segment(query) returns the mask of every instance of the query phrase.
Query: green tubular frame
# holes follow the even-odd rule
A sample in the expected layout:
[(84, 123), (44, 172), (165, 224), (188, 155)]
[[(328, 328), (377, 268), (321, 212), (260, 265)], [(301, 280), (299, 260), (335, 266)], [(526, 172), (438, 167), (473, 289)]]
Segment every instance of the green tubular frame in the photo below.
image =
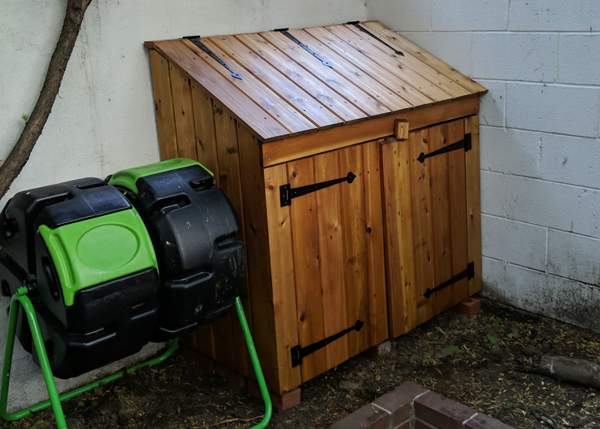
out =
[[(2, 377), (0, 393), (0, 417), (5, 420), (12, 421), (20, 420), (34, 413), (51, 407), (55, 417), (57, 429), (68, 429), (61, 402), (71, 399), (100, 386), (114, 381), (143, 368), (155, 366), (164, 362), (178, 349), (178, 340), (174, 339), (168, 342), (166, 347), (160, 355), (138, 364), (121, 370), (59, 395), (55, 382), (34, 307), (28, 296), (28, 288), (24, 286), (19, 288), (10, 300), (8, 326), (2, 371)], [(17, 319), (20, 310), (24, 311), (31, 331), (33, 344), (50, 399), (14, 412), (8, 412), (8, 397)], [(258, 383), (265, 407), (265, 413), (261, 421), (251, 429), (262, 429), (268, 426), (272, 415), (272, 406), (268, 390), (240, 298), (236, 297), (235, 306), (252, 364)]]

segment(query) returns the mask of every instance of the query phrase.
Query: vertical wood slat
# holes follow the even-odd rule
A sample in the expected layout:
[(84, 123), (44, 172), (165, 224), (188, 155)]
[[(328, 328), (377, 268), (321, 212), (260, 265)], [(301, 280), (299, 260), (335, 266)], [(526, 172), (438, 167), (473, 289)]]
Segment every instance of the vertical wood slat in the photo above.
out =
[(197, 158), (194, 125), (194, 119), (192, 103), (192, 95), (190, 85), (190, 80), (184, 72), (172, 63), (169, 63), (169, 70), (171, 85), (177, 147), (177, 156), (195, 159)]
[(363, 157), (363, 187), (365, 207), (365, 219), (364, 232), (366, 236), (366, 245), (368, 258), (367, 265), (368, 278), (366, 286), (368, 293), (368, 317), (367, 321), (369, 330), (369, 346), (374, 346), (388, 339), (388, 319), (385, 268), (385, 256), (384, 233), (381, 163), (379, 146), (381, 142), (373, 142), (362, 145)]
[[(260, 164), (260, 147), (256, 138), (246, 126), (238, 122), (237, 127), (240, 173), (243, 201), (243, 215), (240, 221), (244, 223), (245, 242), (247, 258), (247, 292), (250, 310), (249, 318), (256, 347), (260, 357), (266, 379), (270, 386), (277, 386), (277, 366), (274, 336), (275, 331), (273, 310), (269, 261), (269, 252), (263, 169)], [(249, 375), (253, 377), (253, 372), (249, 370)]]
[(170, 77), (169, 68), (169, 62), (160, 54), (155, 50), (151, 49), (149, 53), (155, 114), (156, 121), (160, 155), (160, 159), (169, 159), (177, 156), (177, 147)]
[(383, 184), (385, 202), (387, 277), (388, 300), (390, 333), (394, 337), (404, 334), (417, 325), (417, 311), (418, 295), (416, 274), (413, 232), (413, 208), (414, 190), (411, 174), (412, 161), (411, 156), (411, 146), (417, 145), (418, 133), (413, 132), (409, 136), (409, 140), (405, 142), (386, 142), (382, 144)]
[[(452, 263), (452, 275), (456, 275), (465, 269), (469, 261), (468, 254), (467, 213), (466, 188), (466, 164), (465, 157), (468, 152), (458, 150), (448, 153), (448, 190), (450, 204), (449, 211)], [(450, 297), (448, 306), (454, 306), (469, 296), (468, 279), (462, 279), (449, 288)], [(465, 136), (465, 128), (464, 119), (448, 123), (448, 139), (450, 144), (463, 140)]]
[(197, 159), (206, 167), (213, 172), (216, 179), (219, 175), (218, 164), (216, 150), (216, 141), (212, 103), (212, 100), (208, 93), (201, 88), (196, 82), (192, 82), (191, 87), (194, 118), (194, 123)]
[[(318, 213), (319, 243), (319, 250), (321, 265), (321, 283), (323, 287), (322, 295), (324, 314), (324, 336), (328, 337), (348, 327), (348, 321), (346, 305), (346, 291), (344, 285), (344, 258), (342, 244), (343, 236), (341, 206), (341, 194), (339, 185), (323, 189), (316, 193)], [(315, 180), (319, 182), (340, 177), (341, 173), (339, 169), (339, 152), (329, 152), (315, 157)], [(345, 361), (348, 356), (348, 337), (345, 336), (327, 346), (327, 366), (331, 368)]]
[(418, 318), (419, 323), (432, 317), (432, 303), (423, 296), (427, 288), (434, 288), (434, 273), (432, 244), (433, 240), (431, 225), (432, 221), (431, 204), (430, 172), (427, 163), (422, 164), (417, 161), (420, 152), (428, 153), (431, 149), (429, 142), (429, 130), (425, 129), (410, 134), (409, 138), (410, 146), (411, 176), (414, 193), (412, 208), (414, 247), (414, 252), (416, 275), (416, 294)]
[[(434, 276), (434, 287), (451, 278), (452, 273), (450, 235), (449, 220), (449, 209), (450, 205), (448, 191), (448, 154), (444, 153), (425, 160), (424, 167), (429, 169), (430, 176), (431, 210), (431, 218), (432, 241)], [(429, 151), (435, 151), (448, 145), (448, 124), (432, 127), (429, 131)], [(436, 314), (447, 307), (450, 299), (450, 287), (434, 293), (429, 299), (433, 308), (433, 313)]]
[(482, 261), (481, 238), (480, 179), (480, 149), (479, 126), (479, 117), (475, 115), (465, 120), (465, 124), (466, 132), (471, 132), (472, 149), (466, 153), (466, 176), (467, 210), (468, 252), (468, 257), (469, 261), (473, 261), (475, 266), (475, 274), (473, 279), (469, 281), (469, 294), (474, 294), (480, 291), (482, 286)]
[[(229, 111), (218, 101), (213, 101), (213, 112), (216, 140), (216, 151), (219, 171), (218, 182), (219, 186), (227, 196), (239, 218), (243, 213), (243, 206), (241, 190), (236, 121)], [(245, 352), (243, 346), (242, 336), (235, 313), (232, 311), (213, 324), (214, 328), (215, 351), (218, 359), (227, 365), (243, 373), (247, 371), (247, 360), (239, 359)], [(243, 223), (240, 224), (241, 236), (244, 237)]]
[[(324, 308), (321, 298), (322, 294), (320, 272), (318, 218), (316, 193), (311, 193), (294, 200), (290, 207), (291, 214), (297, 306), (297, 313), (299, 344), (303, 346), (311, 344), (324, 338)], [(313, 158), (305, 158), (287, 164), (288, 183), (294, 188), (315, 183), (314, 162)], [(327, 349), (323, 348), (304, 358), (302, 365), (302, 379), (307, 380), (327, 370)]]
[(296, 286), (294, 276), (292, 237), (290, 210), (289, 206), (281, 207), (280, 202), (279, 187), (287, 182), (287, 169), (284, 164), (264, 169), (264, 177), (268, 231), (269, 251), (270, 260), (275, 332), (272, 340), (276, 345), (278, 384), (279, 391), (288, 391), (297, 387), (301, 382), (301, 372), (299, 367), (291, 368), (291, 348), (298, 345), (298, 335), (296, 319), (297, 308), (295, 291)]
[[(357, 176), (352, 184), (342, 184), (340, 188), (342, 200), (342, 223), (343, 239), (341, 245), (344, 250), (344, 265), (346, 296), (347, 322), (345, 328), (360, 320), (368, 323), (368, 307), (367, 270), (368, 264), (365, 232), (365, 208), (362, 189), (364, 177), (362, 173), (362, 156), (361, 145), (347, 148), (341, 151), (339, 157), (339, 167), (340, 177), (352, 172)], [(357, 354), (367, 347), (370, 326), (366, 325), (358, 332), (354, 331), (347, 335), (349, 352), (350, 356)]]

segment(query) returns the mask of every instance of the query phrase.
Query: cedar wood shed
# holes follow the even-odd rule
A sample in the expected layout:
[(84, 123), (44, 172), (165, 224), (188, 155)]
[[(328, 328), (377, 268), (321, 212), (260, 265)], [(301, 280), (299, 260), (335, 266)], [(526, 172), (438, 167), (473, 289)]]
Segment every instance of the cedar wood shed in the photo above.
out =
[[(192, 37), (148, 43), (161, 158), (187, 157), (199, 160), (215, 173), (216, 182), (227, 194), (239, 218), (247, 248), (247, 275), (245, 303), (270, 390), (279, 395), (296, 390), (302, 383), (365, 350), (404, 333), (480, 290), (481, 278), (479, 151), (479, 99), (485, 88), (376, 21), (213, 37)], [(238, 324), (232, 315), (199, 330), (191, 341), (195, 348), (225, 366), (251, 377)]]

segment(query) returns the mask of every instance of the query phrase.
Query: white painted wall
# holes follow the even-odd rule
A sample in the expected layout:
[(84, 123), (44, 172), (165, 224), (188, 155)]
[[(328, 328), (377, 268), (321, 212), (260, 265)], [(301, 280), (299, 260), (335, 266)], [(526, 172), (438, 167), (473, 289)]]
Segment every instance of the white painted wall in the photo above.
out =
[[(26, 167), (14, 184), (7, 197), (20, 190), (84, 176), (103, 177), (121, 168), (158, 160), (158, 152), (147, 57), (142, 45), (145, 40), (174, 38), (186, 35), (212, 35), (277, 28), (326, 24), (366, 18), (366, 7), (363, 0), (110, 0), (93, 0), (85, 19), (53, 111)], [(5, 158), (23, 127), (22, 115), (30, 113), (39, 92), (46, 68), (61, 27), (66, 0), (0, 0), (0, 139), (0, 161)], [(40, 400), (45, 394), (39, 375), (30, 358), (17, 346), (12, 393), (17, 406)], [(0, 329), (4, 330), (6, 299), (0, 301)], [(61, 388), (81, 383), (82, 378), (61, 383)], [(4, 345), (5, 337), (3, 332), (0, 336), (0, 350)], [(0, 203), (4, 207), (5, 197)]]
[(483, 100), (481, 113), (483, 242), (485, 294), (523, 308), (600, 331), (600, 1), (589, 0), (368, 0), (369, 18), (380, 20), (480, 82), (491, 91)]

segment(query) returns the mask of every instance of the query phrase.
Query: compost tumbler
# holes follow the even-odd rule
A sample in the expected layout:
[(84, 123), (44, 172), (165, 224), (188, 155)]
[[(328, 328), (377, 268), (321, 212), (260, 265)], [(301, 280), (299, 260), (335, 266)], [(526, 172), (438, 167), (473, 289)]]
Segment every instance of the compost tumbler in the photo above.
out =
[[(14, 335), (41, 366), (51, 399), (59, 427), (67, 427), (60, 423), (56, 403), (60, 403), (52, 377), (67, 378), (79, 375), (135, 353), (148, 343), (175, 339), (200, 324), (212, 322), (236, 306), (258, 380), (263, 378), (239, 297), (245, 269), (244, 247), (239, 238), (239, 226), (234, 212), (224, 193), (214, 185), (213, 174), (197, 162), (187, 159), (174, 159), (117, 172), (106, 179), (85, 178), (20, 192), (10, 199), (0, 215), (0, 279), (3, 294), (11, 297), (9, 328), (0, 401), (2, 417), (15, 420), (28, 413), (10, 414), (6, 409)], [(270, 416), (270, 401), (265, 387), (261, 390)], [(14, 301), (19, 301), (25, 311), (13, 311)]]

